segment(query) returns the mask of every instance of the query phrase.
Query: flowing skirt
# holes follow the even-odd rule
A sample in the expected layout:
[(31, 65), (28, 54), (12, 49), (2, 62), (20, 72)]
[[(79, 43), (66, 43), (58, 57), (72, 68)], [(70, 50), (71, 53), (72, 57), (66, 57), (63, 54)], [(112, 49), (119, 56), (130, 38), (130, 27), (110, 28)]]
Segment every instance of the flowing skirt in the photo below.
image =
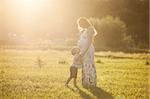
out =
[(84, 58), (83, 56), (83, 60), (82, 75), (82, 85), (85, 87), (96, 87), (96, 82), (97, 84), (96, 78), (97, 80), (96, 70), (94, 60), (94, 51), (92, 47)]
[(82, 85), (85, 87), (96, 87), (96, 72), (94, 64), (93, 65), (91, 64), (85, 64), (82, 69)]

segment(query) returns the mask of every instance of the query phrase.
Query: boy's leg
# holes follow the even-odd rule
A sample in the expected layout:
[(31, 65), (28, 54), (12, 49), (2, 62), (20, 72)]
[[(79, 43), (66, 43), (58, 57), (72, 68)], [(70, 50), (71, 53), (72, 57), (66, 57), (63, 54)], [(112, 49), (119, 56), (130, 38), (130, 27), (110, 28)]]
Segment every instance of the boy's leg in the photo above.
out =
[(76, 82), (78, 69), (76, 68), (75, 67), (74, 79), (74, 86), (77, 87)]
[(65, 84), (66, 85), (70, 82), (72, 78), (70, 76)]
[(72, 67), (70, 67), (70, 76), (66, 82), (65, 85), (66, 85), (71, 81), (72, 77)]
[(74, 78), (74, 86), (77, 87), (76, 82), (76, 78)]

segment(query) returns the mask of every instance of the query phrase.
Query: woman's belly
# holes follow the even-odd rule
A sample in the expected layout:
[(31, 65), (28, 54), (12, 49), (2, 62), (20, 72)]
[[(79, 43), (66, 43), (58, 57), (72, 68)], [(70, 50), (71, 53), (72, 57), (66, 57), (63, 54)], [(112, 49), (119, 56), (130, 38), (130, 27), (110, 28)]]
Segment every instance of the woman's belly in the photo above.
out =
[(83, 62), (88, 63), (92, 63), (93, 65), (94, 61), (94, 55), (95, 49), (93, 45), (91, 45), (88, 51), (83, 57)]

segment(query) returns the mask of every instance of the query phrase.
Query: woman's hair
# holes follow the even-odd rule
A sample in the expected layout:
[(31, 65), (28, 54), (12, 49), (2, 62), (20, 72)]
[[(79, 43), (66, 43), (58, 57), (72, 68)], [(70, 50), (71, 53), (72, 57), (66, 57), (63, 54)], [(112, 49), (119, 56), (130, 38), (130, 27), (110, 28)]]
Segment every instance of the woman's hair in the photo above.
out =
[(82, 21), (82, 20), (87, 22), (87, 24), (88, 24), (92, 27), (94, 32), (94, 36), (98, 35), (97, 34), (97, 32), (95, 28), (92, 24), (88, 18), (84, 17), (79, 17), (77, 20), (77, 24), (79, 31), (81, 31), (85, 29), (86, 28), (81, 27), (80, 25), (80, 21)]

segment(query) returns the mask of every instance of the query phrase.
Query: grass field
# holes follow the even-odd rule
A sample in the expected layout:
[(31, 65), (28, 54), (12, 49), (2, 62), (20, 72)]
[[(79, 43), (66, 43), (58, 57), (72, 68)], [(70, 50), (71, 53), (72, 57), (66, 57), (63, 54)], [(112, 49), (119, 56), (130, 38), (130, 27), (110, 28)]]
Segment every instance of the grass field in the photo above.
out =
[(33, 98), (35, 99), (39, 98), (60, 99), (106, 99), (112, 97), (116, 99), (149, 99), (150, 97), (148, 95), (150, 94), (148, 90), (150, 86), (150, 83), (147, 81), (150, 79), (148, 74), (150, 71), (150, 66), (146, 64), (146, 54), (128, 54), (120, 53), (102, 52), (98, 52), (95, 54), (95, 58), (97, 73), (97, 88), (93, 89), (86, 89), (82, 87), (81, 82), (81, 69), (78, 75), (77, 84), (79, 88), (79, 91), (75, 91), (71, 81), (69, 89), (64, 87), (64, 83), (69, 75), (69, 67), (71, 63), (72, 58), (70, 52), (68, 51), (42, 50), (44, 51), (22, 50), (0, 50), (0, 99), (29, 99)]

